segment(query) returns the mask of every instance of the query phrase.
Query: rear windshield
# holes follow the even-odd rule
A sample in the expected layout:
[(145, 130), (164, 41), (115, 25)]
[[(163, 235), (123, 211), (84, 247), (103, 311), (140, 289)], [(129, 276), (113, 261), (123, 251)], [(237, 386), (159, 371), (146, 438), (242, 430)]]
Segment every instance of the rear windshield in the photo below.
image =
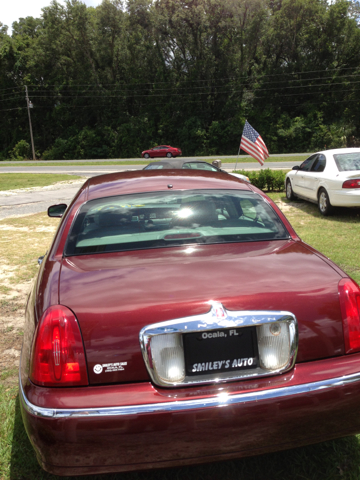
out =
[(344, 171), (353, 171), (360, 170), (360, 152), (353, 152), (355, 153), (334, 154), (334, 158), (339, 171), (341, 172)]
[(282, 239), (290, 238), (282, 222), (270, 206), (257, 194), (235, 190), (227, 191), (202, 190), (198, 191), (156, 192), (141, 194), (109, 197), (90, 201), (82, 206), (72, 226), (65, 250), (66, 256), (151, 248), (168, 247), (197, 243), (206, 244)]

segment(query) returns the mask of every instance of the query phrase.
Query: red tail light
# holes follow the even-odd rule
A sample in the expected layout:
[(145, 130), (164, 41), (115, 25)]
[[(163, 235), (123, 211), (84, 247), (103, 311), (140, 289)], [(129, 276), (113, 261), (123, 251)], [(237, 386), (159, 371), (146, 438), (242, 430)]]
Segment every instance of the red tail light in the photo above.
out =
[(360, 288), (355, 282), (348, 278), (344, 278), (339, 283), (339, 294), (343, 323), (343, 327), (345, 346), (345, 353), (360, 351)]
[(353, 188), (360, 188), (360, 179), (350, 179), (352, 180), (347, 180), (343, 183), (342, 188), (352, 189)]
[(80, 329), (77, 321), (73, 313), (66, 307), (59, 305), (49, 307), (42, 316), (37, 327), (31, 358), (30, 378), (34, 384), (45, 386), (71, 386), (88, 385), (88, 379), (86, 367), (85, 354)]

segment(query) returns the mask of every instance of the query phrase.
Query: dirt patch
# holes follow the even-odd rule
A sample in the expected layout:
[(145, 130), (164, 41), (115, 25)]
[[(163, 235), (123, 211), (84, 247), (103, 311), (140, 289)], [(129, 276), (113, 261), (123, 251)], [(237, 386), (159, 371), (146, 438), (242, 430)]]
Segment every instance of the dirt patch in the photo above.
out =
[[(0, 232), (2, 231), (25, 232), (29, 231), (29, 227), (23, 226), (25, 227), (18, 227), (11, 225), (1, 225), (0, 223)], [(34, 229), (35, 232), (47, 232), (54, 233), (56, 229), (57, 228), (52, 226), (44, 227), (46, 226), (41, 226)]]
[(0, 380), (2, 384), (11, 385), (18, 383), (18, 368), (23, 339), (24, 317), (26, 301), (39, 267), (36, 259), (45, 253), (49, 246), (60, 219), (50, 219), (46, 213), (42, 213), (18, 218), (7, 218), (0, 221), (0, 310)]
[(1, 294), (0, 311), (0, 378), (3, 383), (10, 384), (15, 384), (18, 380), (18, 369), (23, 337), (24, 315), (24, 310), (28, 293), (30, 290), (32, 282), (22, 283), (13, 288), (7, 287), (6, 294)]
[(276, 200), (275, 201), (276, 205), (280, 208), (281, 211), (285, 213), (290, 211), (294, 208), (296, 208), (300, 209), (306, 206), (305, 202), (301, 202), (297, 201), (296, 203), (292, 202), (285, 202), (280, 199)]

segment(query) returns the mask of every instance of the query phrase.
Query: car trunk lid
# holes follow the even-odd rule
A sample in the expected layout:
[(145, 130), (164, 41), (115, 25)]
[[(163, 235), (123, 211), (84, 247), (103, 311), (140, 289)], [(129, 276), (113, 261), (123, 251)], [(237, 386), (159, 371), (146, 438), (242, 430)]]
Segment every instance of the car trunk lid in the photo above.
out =
[(78, 319), (85, 347), (90, 384), (122, 382), (147, 381), (149, 377), (143, 359), (139, 342), (139, 332), (145, 325), (209, 312), (209, 300), (220, 302), (227, 310), (284, 310), (292, 312), (297, 318), (299, 325), (299, 348), (297, 361), (306, 361), (340, 355), (344, 352), (341, 317), (337, 286), (341, 275), (318, 255), (301, 242), (289, 240), (175, 247), (115, 253), (74, 256), (63, 259), (59, 287), (60, 303), (71, 309)]

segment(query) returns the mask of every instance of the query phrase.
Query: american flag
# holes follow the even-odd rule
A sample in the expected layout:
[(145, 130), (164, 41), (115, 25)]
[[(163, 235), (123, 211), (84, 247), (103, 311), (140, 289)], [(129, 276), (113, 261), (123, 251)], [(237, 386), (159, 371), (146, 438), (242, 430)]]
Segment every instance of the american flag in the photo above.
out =
[(249, 154), (254, 158), (259, 161), (260, 165), (264, 165), (264, 160), (269, 157), (269, 153), (265, 144), (258, 132), (246, 121), (244, 127), (240, 144), (240, 148)]

